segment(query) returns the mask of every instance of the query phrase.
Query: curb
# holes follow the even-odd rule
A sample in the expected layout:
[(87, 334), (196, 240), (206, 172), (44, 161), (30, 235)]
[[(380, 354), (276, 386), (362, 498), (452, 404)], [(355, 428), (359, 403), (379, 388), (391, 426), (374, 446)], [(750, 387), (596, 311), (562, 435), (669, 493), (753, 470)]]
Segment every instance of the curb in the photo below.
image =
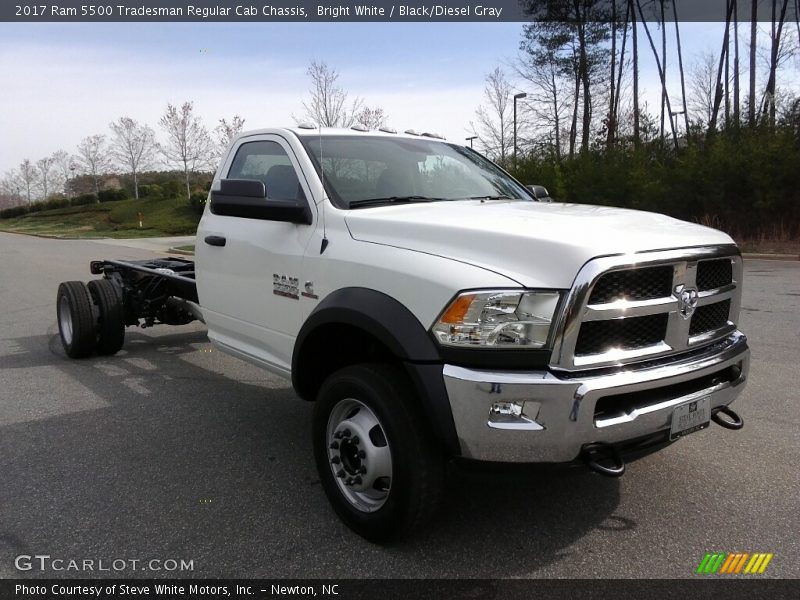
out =
[(743, 253), (742, 257), (747, 260), (760, 260), (783, 261), (800, 261), (800, 255), (790, 254), (780, 254), (758, 253)]
[(167, 250), (167, 253), (171, 254), (175, 254), (189, 256), (194, 256), (195, 253), (192, 251), (183, 250), (173, 247), (172, 247)]

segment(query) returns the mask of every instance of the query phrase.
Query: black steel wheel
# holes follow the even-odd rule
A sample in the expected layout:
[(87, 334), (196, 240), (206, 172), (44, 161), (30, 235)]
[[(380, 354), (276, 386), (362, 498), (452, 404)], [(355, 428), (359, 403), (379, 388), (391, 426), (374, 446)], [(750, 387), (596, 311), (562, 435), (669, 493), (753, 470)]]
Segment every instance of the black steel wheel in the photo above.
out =
[(331, 375), (323, 384), (315, 406), (312, 430), (315, 459), (323, 487), (336, 513), (353, 530), (366, 539), (377, 542), (406, 535), (423, 525), (434, 513), (440, 501), (444, 478), (444, 462), (442, 450), (432, 436), (407, 377), (398, 367), (380, 364), (365, 364), (345, 368)]
[(99, 355), (112, 355), (120, 350), (124, 342), (125, 328), (123, 307), (120, 293), (117, 287), (107, 279), (98, 279), (88, 282), (88, 288), (98, 313), (96, 350)]
[(60, 336), (66, 354), (72, 358), (84, 358), (92, 355), (95, 349), (96, 333), (96, 323), (93, 313), (91, 297), (88, 288), (85, 283), (78, 281), (70, 281), (60, 283), (57, 294), (57, 317)]

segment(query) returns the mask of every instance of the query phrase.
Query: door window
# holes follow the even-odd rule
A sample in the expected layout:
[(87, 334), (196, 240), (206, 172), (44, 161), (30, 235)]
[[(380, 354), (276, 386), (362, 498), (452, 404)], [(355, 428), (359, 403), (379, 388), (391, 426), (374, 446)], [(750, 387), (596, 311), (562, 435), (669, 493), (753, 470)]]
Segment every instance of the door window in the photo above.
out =
[(242, 144), (235, 155), (227, 177), (231, 179), (248, 179), (262, 181), (265, 185), (268, 199), (304, 201), (305, 195), (300, 184), (294, 167), (289, 157), (280, 144), (272, 141), (255, 141)]

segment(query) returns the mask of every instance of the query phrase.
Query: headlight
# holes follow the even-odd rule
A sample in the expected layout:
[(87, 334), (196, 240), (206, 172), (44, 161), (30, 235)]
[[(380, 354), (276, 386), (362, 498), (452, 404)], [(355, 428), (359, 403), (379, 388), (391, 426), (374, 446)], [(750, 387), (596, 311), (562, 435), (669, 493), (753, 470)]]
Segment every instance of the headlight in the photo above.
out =
[(491, 291), (487, 292), (468, 292), (460, 294), (446, 309), (432, 330), (439, 343), (447, 346), (499, 348), (503, 349), (518, 348), (543, 348), (547, 343), (551, 324), (559, 299), (559, 293), (551, 291)]

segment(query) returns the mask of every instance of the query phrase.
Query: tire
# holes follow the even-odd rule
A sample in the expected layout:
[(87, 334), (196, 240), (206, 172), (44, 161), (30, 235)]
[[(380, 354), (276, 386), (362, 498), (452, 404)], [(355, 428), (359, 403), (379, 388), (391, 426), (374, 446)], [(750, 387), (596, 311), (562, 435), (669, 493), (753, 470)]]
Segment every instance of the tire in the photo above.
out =
[(96, 350), (97, 354), (106, 356), (116, 354), (122, 347), (124, 342), (125, 328), (123, 307), (118, 289), (112, 282), (106, 279), (91, 280), (87, 286), (99, 314), (97, 327)]
[(384, 364), (365, 364), (345, 368), (331, 375), (322, 385), (315, 405), (312, 430), (315, 459), (322, 485), (335, 511), (345, 524), (367, 540), (378, 542), (406, 536), (423, 525), (434, 513), (441, 498), (444, 479), (444, 460), (441, 448), (435, 441), (426, 422), (407, 378), (400, 369)]
[(96, 324), (92, 309), (92, 304), (88, 287), (81, 281), (71, 281), (60, 283), (57, 294), (57, 318), (62, 344), (67, 355), (71, 358), (84, 358), (92, 355), (95, 349), (96, 335)]

